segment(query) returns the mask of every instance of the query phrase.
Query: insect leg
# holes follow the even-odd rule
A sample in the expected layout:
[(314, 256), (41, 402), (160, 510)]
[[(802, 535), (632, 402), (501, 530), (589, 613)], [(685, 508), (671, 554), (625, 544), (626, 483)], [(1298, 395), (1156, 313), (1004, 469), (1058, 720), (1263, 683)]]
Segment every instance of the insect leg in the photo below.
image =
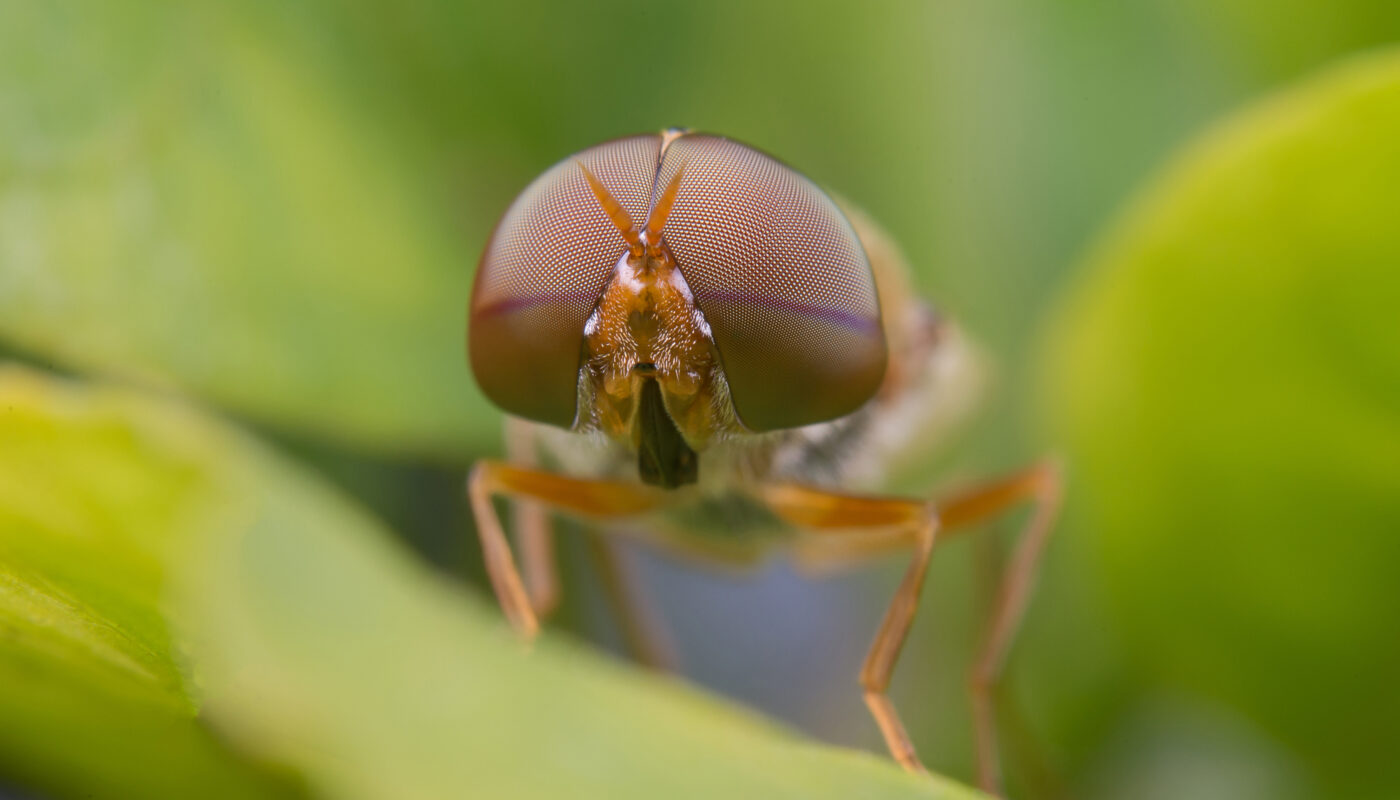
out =
[[(627, 649), (638, 662), (658, 670), (674, 671), (676, 663), (675, 650), (658, 621), (648, 613), (650, 607), (639, 598), (640, 590), (628, 564), (620, 560), (616, 544), (606, 535), (590, 526), (585, 537), (589, 558), (601, 581), (605, 596), (620, 628)], [(557, 609), (562, 596), (553, 522), (546, 506), (537, 501), (516, 496), (512, 498), (512, 532), (519, 555), (524, 586), (537, 619), (543, 620)], [(509, 462), (519, 467), (536, 468), (540, 466), (533, 426), (509, 417), (504, 431)]]
[(994, 692), (1001, 677), (1006, 656), (1026, 609), (1029, 597), (1062, 498), (1062, 479), (1058, 463), (1045, 461), (1000, 479), (971, 488), (939, 504), (941, 516), (948, 530), (973, 524), (1022, 502), (1032, 502), (1033, 510), (1001, 579), (995, 603), (968, 681), (968, 690), (972, 704), (979, 787), (1000, 795), (1000, 773), (997, 755), (997, 733)]
[[(554, 533), (548, 511), (542, 504), (528, 499), (514, 498), (512, 502), (512, 533), (520, 553), (524, 584), (533, 611), (538, 619), (546, 618), (557, 608), (561, 594), (555, 549)], [(512, 419), (506, 423), (506, 447), (509, 461), (518, 466), (535, 469), (539, 466), (534, 438), (530, 428)]]
[(467, 481), (467, 489), (482, 546), (487, 572), (503, 612), (513, 627), (528, 639), (537, 633), (539, 625), (492, 502), (493, 497), (499, 495), (534, 500), (558, 509), (587, 517), (613, 519), (645, 513), (665, 505), (666, 499), (660, 492), (631, 483), (577, 479), (495, 461), (481, 460), (472, 468)]
[[(897, 660), (915, 616), (928, 563), (939, 526), (938, 518), (931, 504), (920, 501), (891, 498), (872, 498), (841, 495), (814, 489), (785, 485), (766, 488), (761, 495), (770, 508), (783, 519), (816, 534), (837, 531), (853, 536), (852, 542), (867, 540), (875, 553), (888, 548), (890, 536), (869, 536), (869, 529), (903, 529), (913, 534), (906, 542), (914, 551), (903, 579), (881, 623), (860, 673), (859, 681), (865, 691), (864, 699), (896, 761), (910, 771), (924, 772), (907, 732), (886, 692)], [(842, 548), (848, 556), (855, 557), (861, 547), (857, 545)]]
[(865, 689), (865, 701), (880, 727), (893, 756), (910, 771), (924, 771), (906, 731), (887, 693), (894, 668), (916, 613), (924, 579), (938, 527), (937, 518), (931, 515), (918, 534), (915, 549), (904, 577), (882, 621), (860, 673), (860, 682)]
[(513, 531), (516, 543), (520, 551), (524, 582), (532, 609), (538, 618), (547, 618), (557, 608), (561, 596), (554, 537), (547, 509), (538, 502), (516, 499), (513, 505)]
[(627, 649), (639, 663), (658, 671), (675, 672), (678, 661), (673, 643), (660, 623), (652, 612), (653, 607), (644, 601), (635, 572), (623, 558), (615, 542), (606, 530), (590, 530), (585, 540), (592, 563), (600, 579), (607, 600), (618, 622), (623, 641)]

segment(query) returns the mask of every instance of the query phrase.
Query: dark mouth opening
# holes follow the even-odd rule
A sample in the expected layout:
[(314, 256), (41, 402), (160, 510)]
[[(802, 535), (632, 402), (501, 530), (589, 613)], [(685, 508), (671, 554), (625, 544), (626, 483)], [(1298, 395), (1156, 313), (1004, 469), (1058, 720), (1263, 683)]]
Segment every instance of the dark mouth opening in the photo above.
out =
[[(643, 381), (637, 423), (640, 427), (640, 440), (638, 450), (638, 465), (640, 477), (645, 483), (666, 488), (675, 488), (696, 482), (698, 475), (698, 458), (694, 450), (689, 447), (665, 408), (659, 384), (653, 377)], [(654, 373), (654, 366), (638, 364), (634, 371), (643, 366), (652, 368), (646, 374)]]

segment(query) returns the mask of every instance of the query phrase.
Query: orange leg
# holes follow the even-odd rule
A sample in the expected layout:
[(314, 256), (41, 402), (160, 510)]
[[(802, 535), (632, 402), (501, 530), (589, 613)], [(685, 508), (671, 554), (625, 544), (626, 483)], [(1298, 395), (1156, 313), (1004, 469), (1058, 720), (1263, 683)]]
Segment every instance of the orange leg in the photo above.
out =
[(1002, 577), (991, 617), (968, 681), (968, 688), (972, 705), (979, 785), (986, 791), (1001, 795), (994, 692), (1001, 677), (1007, 654), (1024, 615), (1038, 570), (1061, 502), (1063, 487), (1059, 465), (1053, 462), (1042, 462), (1002, 479), (977, 486), (951, 498), (940, 506), (943, 519), (949, 528), (970, 525), (1022, 502), (1031, 502), (1034, 508)]
[(1033, 580), (1059, 505), (1061, 483), (1057, 467), (1044, 462), (1003, 479), (977, 486), (937, 505), (910, 499), (859, 497), (794, 486), (773, 486), (760, 491), (764, 500), (781, 518), (808, 531), (817, 541), (809, 544), (809, 556), (829, 549), (828, 558), (853, 558), (884, 553), (900, 542), (914, 550), (910, 564), (875, 637), (860, 674), (866, 702), (894, 758), (910, 771), (923, 771), (904, 726), (886, 693), (896, 662), (913, 621), (929, 559), (936, 539), (953, 529), (968, 526), (1025, 500), (1034, 501), (1035, 509), (1001, 583), (997, 604), (969, 681), (973, 704), (979, 783), (988, 792), (999, 793), (995, 724), (992, 693), (1014, 633), (1023, 615)]
[(520, 552), (525, 587), (532, 608), (538, 619), (548, 618), (557, 608), (561, 598), (561, 589), (558, 574), (554, 536), (547, 509), (537, 502), (516, 500), (512, 520), (515, 540)]
[[(615, 543), (595, 530), (589, 530), (586, 539), (589, 555), (614, 615), (618, 621), (627, 648), (640, 663), (659, 670), (674, 671), (676, 662), (675, 649), (656, 619), (648, 613), (650, 607), (639, 599), (636, 578), (619, 559)], [(555, 543), (555, 531), (547, 507), (540, 502), (517, 496), (512, 498), (512, 533), (520, 555), (523, 583), (537, 620), (543, 620), (556, 610), (562, 597)], [(533, 469), (539, 467), (534, 432), (529, 424), (510, 419), (506, 426), (506, 444), (509, 462), (518, 467)]]
[(914, 550), (908, 569), (882, 621), (860, 673), (859, 680), (865, 691), (865, 701), (896, 761), (910, 771), (925, 772), (906, 730), (886, 692), (897, 660), (915, 616), (925, 574), (939, 525), (937, 514), (930, 503), (903, 499), (858, 497), (786, 485), (765, 488), (760, 496), (779, 517), (816, 535), (832, 531), (859, 532), (839, 546), (847, 557), (859, 556), (860, 541), (870, 542), (872, 554), (888, 547), (890, 536), (871, 536), (869, 529), (895, 529), (909, 532), (907, 542)]
[[(539, 623), (530, 596), (526, 591), (492, 502), (493, 496), (504, 495), (531, 500), (582, 516), (600, 519), (616, 519), (643, 514), (668, 504), (670, 498), (656, 490), (628, 482), (583, 480), (484, 459), (473, 467), (467, 481), (467, 490), (482, 547), (487, 573), (503, 612), (512, 626), (524, 636), (531, 639), (538, 631)], [(552, 559), (548, 571), (553, 574)]]
[[(557, 608), (561, 595), (553, 530), (548, 511), (543, 504), (526, 499), (514, 498), (512, 504), (512, 531), (520, 556), (525, 589), (537, 619), (545, 619)], [(509, 462), (519, 467), (532, 468), (538, 467), (535, 443), (531, 428), (513, 420), (506, 424), (506, 444)]]

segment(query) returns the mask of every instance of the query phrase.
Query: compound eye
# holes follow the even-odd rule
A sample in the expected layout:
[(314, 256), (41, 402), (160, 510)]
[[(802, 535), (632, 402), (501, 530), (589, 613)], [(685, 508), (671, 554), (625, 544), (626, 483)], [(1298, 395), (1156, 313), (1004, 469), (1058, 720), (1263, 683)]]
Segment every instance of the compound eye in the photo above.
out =
[(663, 234), (709, 326), (728, 381), (736, 413), (745, 427), (756, 432), (795, 427), (831, 420), (855, 411), (875, 394), (885, 373), (886, 349), (875, 285), (868, 259), (852, 227), (830, 197), (801, 174), (761, 152), (721, 137), (689, 134), (667, 147), (655, 185), (662, 188), (683, 168), (681, 186)]
[(501, 218), (484, 252), (476, 276), (470, 308), (468, 347), (473, 373), (486, 395), (499, 407), (511, 414), (563, 427), (571, 427), (576, 419), (582, 331), (611, 273), (627, 246), (588, 182), (584, 168), (591, 172), (634, 220), (645, 220), (660, 154), (661, 136), (641, 135), (601, 144), (558, 163), (526, 188)]

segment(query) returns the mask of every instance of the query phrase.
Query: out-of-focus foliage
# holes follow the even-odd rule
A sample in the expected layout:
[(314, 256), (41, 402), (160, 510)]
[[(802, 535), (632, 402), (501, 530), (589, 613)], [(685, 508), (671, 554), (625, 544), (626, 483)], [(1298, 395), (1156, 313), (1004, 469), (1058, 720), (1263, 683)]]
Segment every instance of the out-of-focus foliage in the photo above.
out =
[[(608, 797), (972, 798), (979, 795), (944, 781), (908, 775), (887, 759), (813, 745), (669, 681), (639, 676), (572, 646), (545, 640), (528, 653), (498, 617), (407, 558), (376, 524), (310, 476), (187, 409), (113, 389), (83, 388), (13, 368), (0, 372), (0, 564), (0, 706), (6, 722), (0, 735), (6, 775), (58, 796), (271, 797), (294, 793), (256, 770), (248, 758), (257, 757), (295, 769), (315, 794), (333, 797)], [(229, 733), (244, 755), (212, 736), (209, 727)]]
[[(1027, 376), (1039, 350), (1042, 314), (1094, 231), (1174, 146), (1212, 119), (1347, 52), (1400, 39), (1400, 5), (1392, 0), (1155, 0), (1108, 4), (1047, 0), (614, 2), (386, 0), (124, 0), (14, 0), (0, 3), (0, 348), (80, 374), (118, 375), (178, 391), (285, 434), (314, 465), (335, 476), (447, 567), (475, 545), (461, 526), (460, 480), (425, 464), (462, 462), (499, 447), (499, 417), (471, 386), (461, 342), (473, 266), (492, 223), (516, 192), (550, 163), (610, 136), (680, 124), (727, 134), (769, 150), (870, 212), (908, 253), (916, 285), (990, 356), (979, 426), (903, 478), (902, 491), (927, 493), (942, 473), (968, 480), (1006, 470), (1059, 446), (1022, 423), (1043, 400)], [(1271, 663), (1267, 640), (1209, 680), (1206, 654), (1174, 653), (1217, 629), (1183, 635), (1165, 594), (1123, 603), (1125, 584), (1102, 579), (1109, 569), (1077, 501), (1070, 503), (1009, 666), (1004, 738), (1012, 797), (1114, 798), (1189, 785), (1192, 798), (1273, 798), (1308, 765), (1337, 765), (1322, 734), (1279, 736), (1300, 724), (1255, 726), (1237, 711), (1263, 703), (1254, 687), (1236, 688), (1246, 664)], [(896, 557), (864, 574), (815, 586), (779, 569), (740, 582), (643, 561), (653, 600), (676, 631), (687, 675), (828, 739), (883, 750), (852, 678), (903, 564)], [(892, 692), (926, 761), (945, 774), (972, 775), (964, 676), (977, 638), (978, 539), (970, 536), (939, 551)], [(603, 640), (608, 624), (589, 610), (590, 582), (565, 537), (566, 626)], [(1142, 449), (1129, 446), (1070, 476), (1078, 498), (1102, 493), (1101, 475), (1132, 474)], [(1296, 342), (1310, 319), (1333, 312), (1298, 302), (1272, 320), (1281, 341)], [(1260, 321), (1244, 303), (1237, 317), (1214, 316), (1223, 341), (1258, 341)], [(1347, 412), (1323, 408), (1290, 436), (1325, 436)], [(1392, 731), (1366, 716), (1345, 729), (1377, 743)], [(1218, 594), (1257, 604), (1265, 591), (1246, 582)], [(1265, 536), (1239, 508), (1240, 546)], [(1356, 487), (1359, 479), (1337, 461), (1330, 483)], [(1351, 635), (1337, 629), (1317, 638), (1316, 654)], [(1193, 669), (1193, 680), (1173, 680), (1178, 657)], [(1305, 708), (1325, 706), (1328, 690), (1317, 686)], [(1268, 491), (1270, 473), (1254, 473), (1256, 493)], [(1331, 539), (1352, 529), (1334, 514)], [(1247, 787), (1230, 776), (1263, 775)]]
[(498, 420), (463, 370), (462, 339), (472, 268), (491, 224), (514, 193), (549, 163), (605, 138), (679, 123), (722, 132), (767, 148), (850, 197), (894, 230), (940, 305), (965, 315), (1001, 353), (1020, 353), (1045, 291), (1098, 218), (1155, 156), (1194, 123), (1250, 91), (1346, 49), (1400, 35), (1400, 16), (1389, 2), (1288, 3), (1289, 13), (1257, 0), (1184, 4), (1170, 0), (1102, 7), (1021, 0), (788, 4), (739, 1), (697, 4), (448, 3), (430, 0), (281, 3), (56, 0), (0, 6), (0, 336), (34, 353), (73, 366), (170, 383), (277, 426), (383, 452), (460, 458), (493, 442)]
[(0, 148), (0, 335), (32, 351), (81, 367), (176, 384), (279, 425), (399, 452), (455, 453), (468, 443), (474, 420), (491, 418), (462, 366), (462, 340), (473, 256), (454, 240), (444, 207), (431, 202), (422, 168), (385, 139), (387, 128), (324, 75), (308, 68), (298, 46), (266, 38), (258, 14), (235, 3), (10, 3), (0, 20)]
[(1178, 158), (1106, 237), (1059, 316), (1058, 333), (1045, 365), (1057, 428), (1072, 446), (1077, 492), (1091, 522), (1118, 626), (1146, 671), (1164, 682), (1224, 700), (1295, 749), (1339, 796), (1382, 796), (1400, 780), (1393, 749), (1400, 740), (1400, 694), (1390, 689), (1400, 669), (1400, 595), (1394, 589), (1400, 558), (1400, 127), (1400, 53), (1356, 59), (1225, 122)]
[(210, 492), (209, 469), (179, 444), (189, 432), (179, 420), (164, 420), (155, 431), (138, 426), (123, 409), (124, 401), (91, 398), (14, 369), (0, 369), (0, 719), (0, 768), (5, 776), (64, 797), (299, 797), (293, 787), (262, 773), (229, 752), (196, 717), (198, 702), (190, 690), (184, 657), (162, 603), (170, 576), (166, 557), (193, 510), (191, 501)]

